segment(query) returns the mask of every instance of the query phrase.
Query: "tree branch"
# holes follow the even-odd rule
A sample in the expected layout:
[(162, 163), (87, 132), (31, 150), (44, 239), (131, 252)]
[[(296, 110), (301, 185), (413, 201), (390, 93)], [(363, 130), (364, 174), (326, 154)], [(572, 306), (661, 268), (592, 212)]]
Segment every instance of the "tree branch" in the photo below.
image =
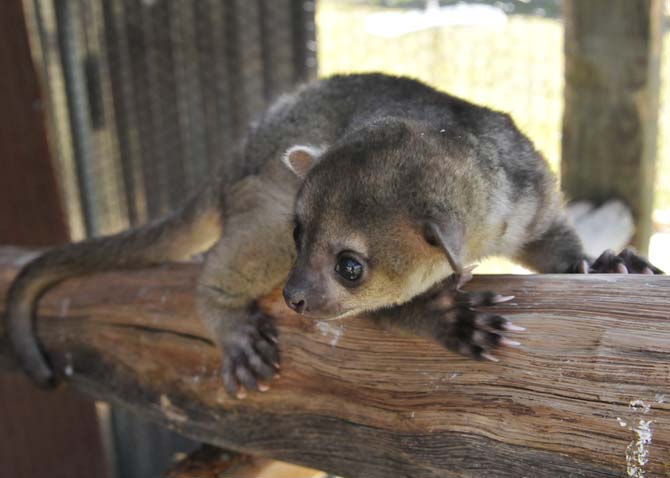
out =
[[(197, 264), (172, 264), (149, 270), (113, 273), (67, 281), (45, 295), (39, 308), (38, 334), (58, 372), (76, 389), (95, 397), (123, 405), (203, 442), (321, 469), (342, 475), (386, 478), (390, 476), (433, 477), (603, 477), (624, 476), (628, 444), (643, 441), (635, 430), (648, 421), (652, 434), (646, 470), (649, 476), (663, 476), (670, 468), (670, 278), (655, 276), (477, 276), (470, 288), (489, 289), (518, 298), (496, 310), (529, 329), (516, 337), (524, 346), (499, 352), (500, 363), (477, 362), (457, 356), (428, 341), (380, 330), (365, 318), (352, 318), (337, 322), (316, 322), (289, 313), (276, 293), (261, 305), (278, 319), (283, 360), (282, 373), (269, 392), (238, 401), (228, 399), (218, 377), (220, 355), (195, 316), (193, 298)], [(4, 293), (20, 262), (16, 250), (0, 250), (0, 295)]]

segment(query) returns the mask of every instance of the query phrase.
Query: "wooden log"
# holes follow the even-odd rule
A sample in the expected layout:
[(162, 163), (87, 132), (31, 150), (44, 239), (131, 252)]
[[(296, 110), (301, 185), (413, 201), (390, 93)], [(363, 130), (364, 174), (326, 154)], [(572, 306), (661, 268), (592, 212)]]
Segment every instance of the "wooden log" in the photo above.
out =
[[(228, 399), (219, 380), (220, 355), (194, 315), (193, 291), (198, 265), (172, 264), (149, 270), (105, 274), (65, 282), (44, 296), (39, 309), (38, 334), (58, 372), (74, 387), (97, 398), (121, 404), (205, 443), (320, 469), (348, 477), (384, 478), (393, 477), (625, 477), (627, 460), (640, 460), (648, 478), (666, 476), (670, 468), (670, 278), (659, 276), (593, 275), (481, 276), (472, 281), (471, 289), (490, 289), (517, 296), (513, 302), (495, 309), (529, 330), (516, 336), (524, 346), (499, 352), (500, 363), (472, 361), (455, 355), (428, 341), (379, 329), (363, 316), (335, 322), (312, 321), (289, 312), (276, 293), (262, 303), (262, 307), (277, 318), (283, 357), (281, 378), (274, 382), (271, 391), (238, 401)], [(0, 291), (4, 291), (16, 269), (16, 257), (0, 257)], [(646, 458), (635, 455), (638, 449), (647, 453)]]
[(562, 188), (570, 199), (591, 201), (601, 203), (611, 199), (623, 199), (632, 210), (636, 223), (635, 247), (646, 252), (652, 229), (652, 215), (656, 154), (657, 150), (660, 79), (660, 65), (664, 17), (662, 0), (566, 0), (563, 4), (565, 27), (565, 77), (561, 175)]

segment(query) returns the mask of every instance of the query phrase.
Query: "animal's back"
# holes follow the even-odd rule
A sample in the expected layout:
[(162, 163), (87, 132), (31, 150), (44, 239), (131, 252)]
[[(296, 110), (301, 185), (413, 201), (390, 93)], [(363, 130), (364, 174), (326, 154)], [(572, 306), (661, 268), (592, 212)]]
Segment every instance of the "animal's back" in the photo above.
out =
[(282, 153), (294, 144), (331, 145), (348, 132), (384, 118), (402, 118), (432, 129), (445, 129), (444, 133), (453, 138), (469, 136), (482, 143), (482, 168), (503, 168), (511, 181), (526, 190), (548, 173), (546, 166), (529, 141), (515, 126), (509, 115), (479, 106), (431, 87), (417, 80), (378, 73), (364, 74), (337, 75), (306, 85), (277, 99), (253, 127), (247, 139), (244, 156), (244, 174), (255, 171), (268, 161), (280, 158)]

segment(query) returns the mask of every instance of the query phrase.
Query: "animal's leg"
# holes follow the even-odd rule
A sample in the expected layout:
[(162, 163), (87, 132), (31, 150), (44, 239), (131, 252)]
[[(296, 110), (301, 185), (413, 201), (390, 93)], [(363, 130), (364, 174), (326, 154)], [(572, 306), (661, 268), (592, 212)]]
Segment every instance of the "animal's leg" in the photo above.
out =
[(198, 283), (198, 304), (199, 314), (215, 338), (223, 353), (222, 379), (227, 392), (232, 396), (242, 397), (246, 390), (263, 390), (267, 385), (258, 381), (271, 379), (277, 372), (279, 365), (279, 355), (277, 331), (270, 318), (261, 313), (256, 306), (256, 299), (270, 292), (284, 280), (289, 270), (295, 254), (291, 234), (292, 223), (290, 217), (292, 195), (264, 183), (257, 178), (249, 178), (236, 188), (222, 238), (209, 253)]
[(523, 331), (524, 329), (514, 325), (502, 316), (485, 312), (477, 309), (498, 304), (513, 299), (490, 292), (464, 292), (460, 288), (472, 278), (471, 269), (466, 269), (464, 272), (452, 275), (423, 294), (418, 296), (408, 303), (391, 309), (385, 309), (374, 312), (373, 317), (384, 325), (400, 329), (435, 340), (446, 348), (463, 355), (478, 359), (496, 360), (491, 353), (498, 346), (515, 346), (520, 344), (505, 338), (502, 334), (506, 331)]

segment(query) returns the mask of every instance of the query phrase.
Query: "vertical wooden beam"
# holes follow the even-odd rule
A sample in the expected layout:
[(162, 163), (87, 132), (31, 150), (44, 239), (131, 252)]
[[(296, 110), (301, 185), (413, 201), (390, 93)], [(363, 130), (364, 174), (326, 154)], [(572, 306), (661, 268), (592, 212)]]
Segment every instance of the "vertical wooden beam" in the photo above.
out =
[(565, 107), (563, 121), (562, 158), (561, 175), (563, 188), (570, 199), (586, 199), (598, 202), (613, 198), (620, 198), (626, 201), (633, 211), (637, 229), (634, 243), (641, 251), (646, 251), (651, 232), (655, 161), (656, 157), (662, 20), (662, 0), (565, 0)]
[[(43, 246), (68, 241), (68, 230), (53, 165), (50, 157), (42, 99), (37, 75), (31, 58), (22, 0), (5, 0), (0, 17), (0, 94), (0, 225), (0, 242), (37, 246)], [(49, 393), (39, 391), (19, 374), (2, 374), (0, 378), (0, 476), (16, 478), (56, 477), (78, 478), (105, 477), (105, 470), (94, 406), (92, 402), (65, 391)]]

